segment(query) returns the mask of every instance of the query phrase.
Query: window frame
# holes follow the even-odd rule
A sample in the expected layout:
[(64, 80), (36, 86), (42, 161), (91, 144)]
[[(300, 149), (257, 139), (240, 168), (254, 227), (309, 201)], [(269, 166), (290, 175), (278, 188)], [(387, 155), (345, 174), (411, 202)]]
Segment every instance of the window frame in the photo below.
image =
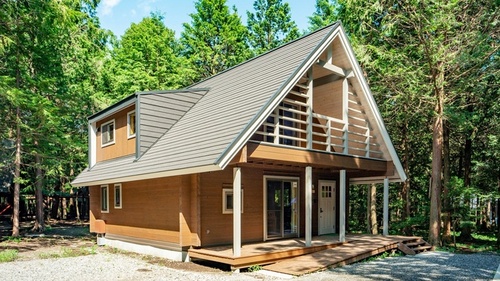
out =
[[(114, 198), (113, 200), (114, 204), (114, 208), (117, 209), (122, 209), (123, 205), (122, 196), (122, 185), (121, 183), (119, 184), (114, 184), (114, 190), (113, 188), (114, 194)], [(118, 189), (119, 193), (119, 197), (118, 198), (116, 193)], [(117, 197), (119, 200), (117, 203)]]
[[(137, 123), (136, 120), (137, 117), (135, 113), (135, 110), (133, 110), (127, 113), (127, 133), (128, 139), (136, 137), (137, 128), (136, 123)], [(135, 133), (131, 134), (130, 133), (131, 126), (130, 117), (133, 113), (134, 117), (134, 122), (133, 124), (134, 128), (134, 132)]]
[[(109, 213), (109, 185), (101, 185), (100, 188), (100, 197), (101, 213)], [(103, 189), (105, 188), (106, 190), (106, 198), (103, 198), (103, 193), (104, 195)], [(107, 204), (106, 205), (106, 209), (104, 209), (104, 205), (103, 203)]]
[[(112, 120), (102, 123), (100, 127), (101, 135), (101, 147), (104, 147), (115, 144), (116, 139), (116, 135), (115, 131), (116, 131), (115, 119), (112, 119)], [(113, 127), (113, 137), (112, 141), (111, 141), (104, 143), (104, 128), (105, 126), (109, 126), (111, 123)]]
[[(234, 188), (223, 188), (222, 191), (222, 213), (225, 214), (233, 214), (233, 208), (229, 208), (228, 207), (228, 202), (231, 202), (231, 207), (232, 207), (233, 189)], [(241, 213), (244, 213), (244, 191), (242, 188), (241, 193)], [(230, 195), (231, 200), (228, 200), (228, 196)]]

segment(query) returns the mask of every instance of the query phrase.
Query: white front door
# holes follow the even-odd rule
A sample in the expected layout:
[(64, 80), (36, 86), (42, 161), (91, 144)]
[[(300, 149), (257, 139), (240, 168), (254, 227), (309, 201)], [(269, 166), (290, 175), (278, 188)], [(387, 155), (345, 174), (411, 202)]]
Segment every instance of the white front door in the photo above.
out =
[(335, 204), (336, 194), (336, 181), (327, 181), (319, 180), (318, 197), (318, 220), (319, 218), (318, 227), (318, 235), (327, 234), (336, 232), (336, 224), (335, 220), (336, 216), (336, 208)]

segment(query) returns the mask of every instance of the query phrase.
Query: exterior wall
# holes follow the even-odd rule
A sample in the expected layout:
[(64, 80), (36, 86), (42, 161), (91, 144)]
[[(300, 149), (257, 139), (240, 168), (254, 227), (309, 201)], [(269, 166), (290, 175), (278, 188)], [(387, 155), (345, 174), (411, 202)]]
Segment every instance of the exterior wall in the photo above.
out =
[[(200, 174), (121, 183), (122, 187), (122, 208), (117, 210), (114, 206), (114, 184), (108, 185), (109, 191), (109, 213), (101, 213), (101, 197), (100, 186), (90, 186), (90, 228), (91, 232), (95, 232), (95, 219), (104, 220), (106, 237), (123, 241), (182, 251), (192, 246), (208, 246), (226, 244), (231, 244), (233, 240), (232, 224), (233, 218), (232, 214), (222, 214), (222, 188), (232, 188), (233, 176), (232, 167), (227, 167), (224, 171)], [(242, 239), (244, 243), (260, 241), (264, 241), (264, 189), (263, 182), (265, 176), (299, 177), (300, 202), (299, 207), (299, 236), (305, 236), (305, 173), (301, 168), (290, 171), (275, 171), (243, 166), (242, 171), (243, 204), (242, 223)], [(338, 227), (339, 217), (338, 174), (331, 174), (319, 171), (313, 170), (313, 235), (317, 235), (318, 221), (318, 180), (336, 180), (337, 186), (336, 205), (337, 209), (336, 222)]]
[[(127, 133), (127, 113), (134, 110), (135, 106), (131, 106), (117, 113), (102, 120), (98, 121), (96, 125), (98, 130), (96, 138), (96, 161), (99, 162), (123, 156), (129, 155), (135, 153), (136, 137), (128, 138)], [(101, 142), (101, 132), (100, 128), (102, 124), (114, 119), (115, 121), (115, 143), (107, 146), (102, 147)]]
[[(222, 214), (222, 188), (232, 188), (233, 176), (233, 172), (232, 167), (228, 167), (224, 171), (201, 174), (201, 233), (202, 246), (225, 244), (232, 243), (233, 239), (233, 218), (232, 214)], [(242, 224), (242, 242), (263, 241), (263, 171), (258, 169), (242, 167), (243, 208), (243, 213), (241, 214)]]
[[(180, 249), (181, 243), (181, 232), (180, 225), (189, 225), (190, 221), (190, 215), (182, 213), (181, 199), (187, 194), (179, 192), (182, 190), (190, 190), (191, 176), (180, 176), (178, 177), (164, 178), (140, 181), (121, 183), (122, 187), (122, 208), (117, 210), (114, 206), (114, 184), (108, 185), (109, 191), (109, 213), (105, 213), (101, 212), (101, 197), (100, 186), (90, 186), (91, 232), (95, 229), (94, 225), (96, 219), (104, 220), (106, 224), (106, 235), (125, 237), (132, 239), (141, 239), (147, 241), (155, 241), (159, 245), (165, 247), (176, 247)], [(188, 217), (184, 224), (179, 223), (181, 217)]]
[[(242, 166), (241, 170), (242, 174), (243, 206), (243, 213), (241, 214), (242, 224), (242, 242), (245, 243), (264, 240), (264, 190), (263, 181), (265, 176), (299, 177), (300, 202), (299, 207), (300, 212), (299, 217), (299, 232), (300, 236), (304, 236), (305, 232), (305, 171), (301, 170), (287, 171), (274, 171)], [(213, 245), (231, 244), (233, 240), (233, 219), (232, 214), (222, 214), (222, 188), (232, 188), (233, 175), (231, 166), (225, 170), (220, 172), (205, 173), (200, 175), (201, 181), (200, 203), (201, 217), (201, 246), (205, 247)], [(339, 207), (338, 183), (339, 185), (338, 173), (332, 174), (317, 171), (313, 169), (313, 207), (312, 205), (313, 219), (312, 223), (313, 229), (313, 235), (317, 235), (318, 231), (318, 180), (335, 180), (337, 183), (336, 206), (337, 210), (336, 215), (336, 222), (338, 227), (339, 218), (338, 205)]]

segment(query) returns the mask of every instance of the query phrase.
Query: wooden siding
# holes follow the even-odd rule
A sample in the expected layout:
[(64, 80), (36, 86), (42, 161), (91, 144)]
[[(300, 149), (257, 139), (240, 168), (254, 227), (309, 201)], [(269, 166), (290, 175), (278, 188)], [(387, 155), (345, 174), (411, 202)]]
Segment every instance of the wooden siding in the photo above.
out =
[[(115, 114), (97, 122), (98, 132), (96, 138), (96, 161), (99, 162), (132, 154), (134, 154), (135, 150), (136, 138), (134, 137), (129, 139), (127, 133), (127, 113), (134, 110), (135, 106), (131, 106)], [(115, 121), (115, 143), (107, 146), (101, 147), (101, 131), (100, 126), (104, 123), (114, 119)]]
[(248, 161), (265, 161), (286, 163), (286, 162), (304, 166), (309, 165), (316, 167), (327, 167), (331, 168), (376, 171), (387, 171), (388, 169), (387, 161), (379, 160), (374, 160), (343, 155), (309, 151), (269, 145), (263, 144), (249, 143), (247, 144), (248, 156)]
[[(100, 186), (90, 186), (91, 230), (93, 230), (92, 221), (96, 219), (103, 219), (106, 223), (106, 233), (118, 235), (123, 235), (140, 238), (180, 244), (181, 240), (180, 233), (185, 233), (185, 224), (180, 227), (180, 217), (190, 217), (189, 213), (183, 208), (181, 208), (179, 198), (184, 198), (180, 193), (181, 190), (190, 190), (191, 179), (189, 175), (174, 177), (122, 183), (122, 209), (115, 209), (113, 204), (114, 196), (113, 188), (115, 184), (109, 184), (109, 213), (101, 213), (100, 200)], [(190, 223), (191, 219), (183, 221)]]
[[(222, 214), (222, 189), (232, 187), (233, 175), (231, 166), (223, 171), (201, 174), (201, 241), (202, 246), (232, 243), (233, 239), (232, 233), (233, 219), (232, 214)], [(242, 242), (263, 241), (263, 171), (259, 169), (247, 168), (242, 168), (242, 187), (244, 192), (242, 220)]]
[(338, 80), (328, 84), (323, 85), (318, 87), (314, 87), (313, 92), (314, 93), (313, 100), (313, 111), (319, 114), (339, 119), (342, 119), (342, 81)]

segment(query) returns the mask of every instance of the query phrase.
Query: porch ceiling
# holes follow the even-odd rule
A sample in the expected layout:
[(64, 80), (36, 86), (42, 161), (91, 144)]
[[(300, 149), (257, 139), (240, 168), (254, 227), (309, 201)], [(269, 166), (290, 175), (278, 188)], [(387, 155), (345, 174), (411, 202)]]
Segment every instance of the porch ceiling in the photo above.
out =
[(310, 166), (316, 169), (322, 169), (331, 171), (342, 170), (346, 170), (351, 173), (359, 173), (365, 175), (372, 175), (389, 176), (394, 174), (393, 163), (390, 161), (345, 155), (341, 155), (337, 153), (332, 153), (295, 148), (291, 148), (265, 143), (260, 143), (248, 142), (246, 146), (231, 164), (258, 165), (279, 168), (293, 169)]

